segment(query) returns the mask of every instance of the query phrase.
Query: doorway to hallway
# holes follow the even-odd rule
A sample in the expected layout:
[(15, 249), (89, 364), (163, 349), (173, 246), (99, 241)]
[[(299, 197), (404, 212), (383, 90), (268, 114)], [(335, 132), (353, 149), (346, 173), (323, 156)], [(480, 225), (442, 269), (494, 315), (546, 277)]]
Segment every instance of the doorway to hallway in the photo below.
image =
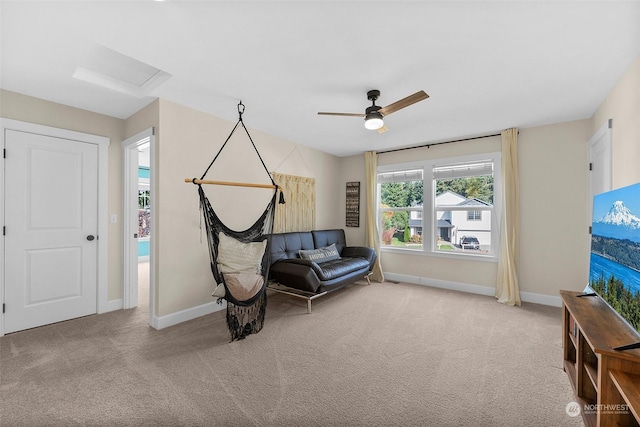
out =
[(155, 260), (153, 243), (155, 222), (155, 172), (153, 167), (155, 155), (155, 137), (153, 127), (122, 142), (124, 178), (123, 225), (124, 234), (123, 239), (123, 251), (124, 255), (123, 270), (123, 309), (138, 307), (142, 304), (148, 308), (149, 324), (153, 324), (154, 312), (154, 266)]

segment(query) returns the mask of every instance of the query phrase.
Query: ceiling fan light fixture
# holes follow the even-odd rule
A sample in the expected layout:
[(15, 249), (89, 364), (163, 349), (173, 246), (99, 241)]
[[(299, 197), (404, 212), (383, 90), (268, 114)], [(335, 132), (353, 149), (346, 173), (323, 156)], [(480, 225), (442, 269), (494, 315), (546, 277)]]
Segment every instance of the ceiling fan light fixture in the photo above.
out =
[(344, 113), (318, 112), (318, 115), (345, 116), (352, 117), (365, 117), (365, 128), (369, 130), (376, 130), (381, 134), (388, 130), (384, 124), (383, 118), (390, 114), (426, 99), (430, 97), (422, 90), (384, 107), (377, 106), (375, 103), (378, 99), (380, 95), (380, 90), (371, 90), (367, 92), (367, 97), (373, 104), (366, 109), (364, 114), (354, 113)]
[(371, 130), (378, 130), (384, 126), (383, 117), (381, 113), (377, 110), (381, 107), (369, 107), (366, 112), (365, 119), (365, 128)]

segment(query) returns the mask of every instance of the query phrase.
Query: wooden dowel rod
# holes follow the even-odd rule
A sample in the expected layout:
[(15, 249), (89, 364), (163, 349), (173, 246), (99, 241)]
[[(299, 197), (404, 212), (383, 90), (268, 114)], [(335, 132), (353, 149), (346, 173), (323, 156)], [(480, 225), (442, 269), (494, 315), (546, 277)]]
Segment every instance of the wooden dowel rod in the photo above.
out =
[(189, 178), (185, 178), (185, 183), (206, 184), (218, 185), (233, 186), (245, 187), (260, 188), (266, 188), (273, 189), (277, 187), (270, 184), (254, 184), (250, 183), (230, 182), (221, 181), (205, 180)]

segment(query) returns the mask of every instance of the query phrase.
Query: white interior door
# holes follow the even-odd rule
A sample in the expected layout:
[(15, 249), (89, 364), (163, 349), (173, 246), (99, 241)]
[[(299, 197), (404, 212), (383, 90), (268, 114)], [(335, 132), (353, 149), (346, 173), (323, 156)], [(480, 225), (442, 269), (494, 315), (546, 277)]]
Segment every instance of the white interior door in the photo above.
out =
[(5, 135), (6, 158), (5, 163), (5, 318), (5, 333), (12, 332), (96, 313), (97, 309), (98, 197), (98, 145), (68, 139), (7, 129)]

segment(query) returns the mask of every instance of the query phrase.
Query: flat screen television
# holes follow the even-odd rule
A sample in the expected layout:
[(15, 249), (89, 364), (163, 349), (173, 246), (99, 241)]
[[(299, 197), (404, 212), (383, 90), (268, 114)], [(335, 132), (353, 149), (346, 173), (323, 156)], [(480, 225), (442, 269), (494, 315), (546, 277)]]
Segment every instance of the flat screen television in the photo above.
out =
[(600, 194), (594, 197), (591, 242), (589, 283), (584, 293), (594, 293), (608, 304), (638, 335), (638, 341), (616, 349), (621, 350), (640, 347), (640, 183)]

